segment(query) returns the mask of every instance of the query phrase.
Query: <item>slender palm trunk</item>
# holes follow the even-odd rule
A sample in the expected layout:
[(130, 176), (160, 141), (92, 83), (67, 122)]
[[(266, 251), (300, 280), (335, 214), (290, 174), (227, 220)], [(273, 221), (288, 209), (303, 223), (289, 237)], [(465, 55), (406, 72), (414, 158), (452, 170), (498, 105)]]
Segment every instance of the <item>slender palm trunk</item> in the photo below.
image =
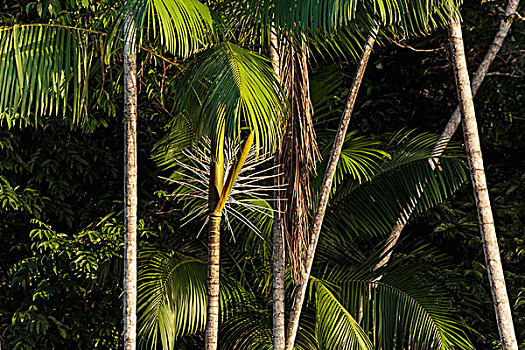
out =
[(205, 350), (213, 350), (217, 349), (218, 343), (219, 306), (219, 286), (220, 249), (220, 225), (222, 212), (212, 212), (209, 216), (208, 261), (208, 278), (207, 291), (208, 295), (207, 318), (205, 337)]
[(492, 213), (490, 203), (484, 168), (472, 95), (465, 56), (460, 22), (455, 21), (449, 25), (449, 39), (454, 69), (457, 90), (463, 123), (464, 138), (474, 191), (487, 269), (495, 309), (498, 328), (503, 350), (517, 350), (518, 348), (513, 325), (510, 305), (508, 299)]
[(362, 80), (372, 49), (377, 31), (375, 31), (368, 37), (367, 44), (359, 62), (356, 74), (347, 99), (347, 103), (340, 122), (325, 175), (323, 181), (320, 194), (312, 224), (310, 234), (310, 240), (307, 248), (305, 262), (305, 271), (301, 277), (301, 281), (297, 286), (287, 330), (286, 350), (292, 350), (294, 345), (299, 323), (300, 316), (305, 297), (306, 289), (312, 266), (315, 252), (319, 237), (328, 202), (329, 194), (331, 190), (334, 176), (353, 109)]
[(124, 222), (125, 232), (124, 243), (125, 247), (124, 262), (124, 350), (132, 350), (136, 349), (136, 326), (137, 322), (136, 315), (137, 285), (137, 101), (136, 66), (135, 29), (131, 16), (129, 22), (130, 27), (129, 34), (126, 39), (124, 51), (124, 110), (125, 124), (124, 147)]
[[(280, 192), (278, 187), (274, 194), (274, 210), (273, 243), (273, 350), (284, 350), (285, 346), (285, 259), (284, 238), (280, 218), (281, 213), (280, 200)], [(277, 36), (272, 29), (270, 40), (270, 44), (269, 53), (272, 66), (276, 76), (280, 77), (280, 66), (279, 57), (277, 52), (279, 43)], [(279, 151), (277, 149), (274, 158), (275, 171), (277, 175), (274, 180), (276, 187), (280, 185)]]
[(208, 256), (208, 273), (207, 292), (208, 296), (207, 309), (207, 320), (205, 334), (205, 350), (216, 350), (218, 345), (219, 309), (219, 294), (220, 286), (219, 282), (220, 274), (220, 223), (222, 215), (222, 211), (214, 211), (217, 205), (223, 190), (224, 182), (224, 128), (222, 124), (220, 133), (217, 137), (217, 143), (212, 145), (212, 160), (210, 170), (209, 199), (209, 208), (210, 212), (209, 217)]
[[(497, 32), (483, 59), (479, 65), (476, 71), (473, 75), (471, 86), (472, 90), (472, 95), (475, 96), (489, 69), (494, 59), (501, 48), (506, 37), (512, 25), (512, 19), (516, 12), (520, 0), (509, 0), (505, 12), (505, 17), (501, 21)], [(433, 156), (429, 161), (432, 167), (435, 164), (446, 146), (456, 131), (461, 121), (460, 105), (458, 105), (454, 111), (440, 137), (439, 141), (434, 150)], [(402, 231), (406, 224), (415, 207), (407, 208), (407, 214), (400, 218), (392, 230), (387, 240), (387, 245), (384, 249), (382, 255), (386, 256), (376, 265), (374, 269), (378, 269), (389, 261), (393, 248), (399, 239)]]

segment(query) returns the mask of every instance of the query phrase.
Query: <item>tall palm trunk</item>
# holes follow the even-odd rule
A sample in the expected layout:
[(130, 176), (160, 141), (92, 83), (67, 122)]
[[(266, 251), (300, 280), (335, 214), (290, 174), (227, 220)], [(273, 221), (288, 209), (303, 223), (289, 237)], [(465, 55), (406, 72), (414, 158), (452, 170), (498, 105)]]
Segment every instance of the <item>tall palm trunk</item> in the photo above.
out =
[(208, 296), (207, 307), (207, 319), (205, 335), (205, 350), (216, 350), (218, 345), (219, 307), (219, 293), (220, 287), (219, 280), (220, 274), (219, 270), (220, 266), (220, 224), (222, 215), (222, 211), (215, 210), (222, 194), (224, 183), (224, 126), (220, 125), (216, 141), (212, 146), (212, 160), (210, 170), (209, 197), (209, 208), (210, 212), (209, 217), (208, 256), (208, 273), (207, 292)]
[[(497, 32), (491, 44), (473, 76), (471, 87), (473, 96), (475, 96), (489, 69), (494, 59), (501, 48), (506, 37), (512, 25), (512, 19), (516, 12), (520, 0), (509, 0), (505, 12), (505, 16), (501, 21)], [(429, 162), (433, 166), (456, 131), (461, 121), (460, 105), (458, 105), (454, 111), (440, 137), (439, 141), (434, 150), (433, 155)], [(408, 220), (414, 209), (414, 206), (407, 208), (406, 215), (401, 216), (392, 230), (387, 240), (387, 245), (384, 249), (382, 255), (386, 254), (384, 257), (374, 268), (377, 269), (384, 265), (389, 261), (393, 248), (397, 242)]]
[[(285, 252), (283, 231), (280, 218), (281, 214), (281, 208), (280, 201), (281, 197), (279, 189), (280, 187), (280, 181), (279, 152), (279, 148), (274, 155), (274, 163), (276, 176), (274, 180), (277, 189), (274, 193), (274, 211), (273, 238), (273, 333), (273, 350), (284, 350), (285, 346)], [(273, 69), (277, 77), (280, 77), (280, 62), (278, 52), (279, 42), (274, 29), (270, 34), (270, 41), (269, 54)]]
[(333, 180), (350, 120), (353, 109), (366, 67), (370, 56), (377, 32), (375, 30), (368, 38), (365, 50), (362, 55), (348, 96), (346, 105), (341, 119), (323, 181), (317, 205), (310, 232), (310, 240), (306, 251), (305, 264), (305, 269), (297, 286), (293, 302), (287, 330), (286, 345), (286, 350), (293, 350), (298, 328), (300, 316), (305, 297), (306, 290), (320, 233), (328, 202), (329, 195), (331, 191)]
[(498, 328), (503, 350), (517, 350), (518, 348), (513, 325), (510, 305), (507, 294), (493, 217), (491, 209), (482, 156), (474, 107), (467, 67), (460, 23), (455, 21), (449, 25), (449, 39), (459, 102), (462, 115), (464, 138), (476, 203), (488, 275), (495, 309)]
[(137, 322), (136, 315), (137, 285), (137, 100), (136, 67), (135, 29), (132, 17), (130, 15), (128, 25), (129, 33), (126, 38), (124, 50), (124, 110), (125, 124), (124, 147), (124, 217), (125, 237), (124, 242), (125, 248), (124, 261), (124, 350), (132, 350), (136, 349), (136, 326)]

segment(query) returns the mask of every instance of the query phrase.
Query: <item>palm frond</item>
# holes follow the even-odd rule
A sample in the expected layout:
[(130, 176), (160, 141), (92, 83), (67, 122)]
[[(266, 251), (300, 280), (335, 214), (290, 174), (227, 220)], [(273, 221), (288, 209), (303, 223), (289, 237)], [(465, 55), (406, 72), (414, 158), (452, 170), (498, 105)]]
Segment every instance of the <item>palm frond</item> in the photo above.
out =
[[(358, 184), (371, 181), (380, 163), (383, 163), (385, 159), (390, 159), (391, 157), (388, 153), (378, 148), (380, 142), (369, 139), (363, 136), (357, 136), (356, 130), (346, 134), (339, 162), (337, 166), (332, 187), (332, 196), (340, 184), (349, 176)], [(320, 150), (324, 161), (320, 165), (320, 174), (324, 174), (331, 149), (332, 144), (328, 143)], [(312, 180), (314, 193), (318, 193), (318, 190), (322, 183), (322, 176), (317, 176)], [(333, 139), (331, 136), (336, 133), (334, 131), (326, 130), (320, 133), (320, 138)]]
[(177, 337), (195, 332), (204, 328), (206, 321), (206, 306), (207, 302), (206, 283), (207, 266), (206, 262), (179, 254), (171, 256), (159, 252), (145, 260), (143, 264), (144, 268), (139, 271), (138, 305), (139, 321), (139, 334), (143, 343), (150, 342), (154, 349), (160, 340), (164, 348), (171, 349)]
[[(209, 46), (215, 36), (212, 16), (207, 6), (196, 0), (128, 0), (121, 8), (116, 18), (113, 31), (107, 44), (114, 46), (120, 42), (117, 38), (125, 39), (131, 34), (136, 34), (138, 46), (142, 43), (145, 37), (158, 38), (163, 46), (171, 53), (182, 58), (187, 57)], [(134, 22), (134, 26), (127, 25), (131, 15)], [(108, 61), (112, 50), (107, 50), (106, 60)], [(137, 33), (129, 33), (130, 30), (137, 30)]]
[[(151, 345), (154, 349), (160, 341), (164, 349), (172, 349), (176, 340), (183, 335), (188, 335), (203, 330), (206, 324), (207, 296), (206, 288), (207, 274), (207, 263), (203, 260), (177, 252), (170, 254), (154, 250), (146, 250), (142, 254), (138, 280), (139, 281), (138, 298), (139, 330), (141, 345)], [(241, 287), (239, 283), (225, 275), (221, 276), (220, 305), (222, 317), (235, 312), (236, 307), (253, 307), (255, 300), (253, 294)]]
[(389, 265), (378, 270), (373, 268), (390, 252), (383, 252), (384, 243), (372, 250), (368, 257), (355, 257), (347, 255), (347, 249), (354, 250), (345, 242), (329, 242), (325, 240), (318, 259), (323, 268), (317, 269), (315, 273), (332, 283), (342, 305), (354, 316), (373, 341), (375, 349), (473, 349), (473, 345), (466, 335), (467, 326), (460, 320), (454, 316), (455, 311), (451, 298), (443, 293), (431, 282), (424, 282), (429, 265), (438, 266), (444, 263), (443, 257), (424, 246), (411, 247), (403, 256), (391, 260)]
[(98, 39), (92, 41), (93, 35), (88, 31), (59, 25), (39, 24), (31, 24), (0, 28), (0, 59), (2, 63), (0, 71), (0, 122), (5, 122), (9, 128), (17, 123), (21, 126), (31, 123), (31, 116), (36, 124), (39, 117), (60, 116), (64, 117), (71, 113), (73, 122), (78, 123), (87, 113), (87, 106), (89, 65), (94, 45), (98, 45)]
[(349, 179), (340, 184), (333, 198), (333, 202), (327, 211), (326, 227), (333, 232), (342, 232), (367, 233), (375, 236), (389, 232), (392, 226), (402, 216), (406, 216), (406, 208), (414, 206), (416, 212), (422, 212), (441, 202), (457, 190), (466, 179), (466, 171), (464, 163), (456, 157), (444, 156), (440, 158), (438, 166), (434, 168), (429, 165), (428, 160), (433, 154), (433, 148), (437, 141), (437, 136), (427, 134), (415, 135), (411, 133), (403, 133), (404, 145), (396, 151), (391, 151), (392, 160), (383, 159), (374, 170), (370, 181), (362, 184), (355, 180)]
[(278, 82), (266, 59), (230, 43), (221, 43), (206, 51), (188, 71), (180, 90), (186, 92), (180, 99), (180, 107), (183, 113), (191, 119), (193, 125), (198, 126), (196, 132), (197, 136), (208, 135), (215, 145), (217, 135), (222, 134), (223, 128), (225, 137), (232, 139), (239, 139), (241, 128), (247, 128), (255, 133), (255, 149), (260, 150), (264, 153), (272, 153), (280, 134), (284, 102), (280, 91)]
[(316, 334), (319, 345), (319, 349), (373, 349), (373, 345), (365, 332), (346, 308), (341, 303), (326, 282), (314, 277), (310, 277), (309, 285), (310, 291), (310, 296), (315, 295), (316, 325)]
[(342, 299), (354, 315), (363, 314), (362, 326), (373, 334), (377, 348), (390, 349), (405, 349), (409, 347), (416, 349), (475, 349), (463, 331), (464, 325), (450, 317), (448, 304), (444, 296), (434, 291), (428, 287), (418, 286), (416, 281), (405, 281), (404, 289), (388, 279), (387, 274), (380, 280), (350, 280), (340, 284), (343, 290)]
[(276, 3), (273, 9), (277, 24), (283, 28), (289, 28), (293, 30), (294, 26), (298, 29), (307, 33), (312, 31), (323, 32), (334, 32), (340, 28), (348, 25), (353, 21), (358, 21), (361, 25), (368, 24), (369, 29), (378, 25), (385, 26), (392, 26), (397, 31), (407, 33), (424, 33), (438, 25), (448, 23), (450, 11), (457, 11), (458, 2), (449, 0), (414, 1), (398, 0), (377, 0), (366, 2), (354, 0), (344, 0), (340, 1), (328, 0), (315, 1), (311, 0), (300, 2), (296, 0), (281, 0)]

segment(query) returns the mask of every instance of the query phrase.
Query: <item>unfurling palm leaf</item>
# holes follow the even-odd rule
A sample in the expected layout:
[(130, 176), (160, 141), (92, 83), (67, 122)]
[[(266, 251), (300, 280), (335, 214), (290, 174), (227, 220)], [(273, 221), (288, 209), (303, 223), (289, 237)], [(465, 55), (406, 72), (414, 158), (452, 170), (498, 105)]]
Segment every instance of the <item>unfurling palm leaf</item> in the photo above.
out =
[(98, 39), (87, 31), (57, 25), (31, 24), (0, 28), (0, 112), (0, 122), (5, 121), (9, 127), (18, 122), (21, 125), (30, 123), (33, 116), (36, 124), (37, 117), (72, 114), (73, 121), (77, 122), (86, 115), (89, 65), (91, 57), (92, 46), (98, 44)]
[[(267, 169), (263, 168), (268, 162), (269, 158), (257, 157), (254, 149), (249, 154), (224, 208), (225, 221), (232, 232), (240, 225), (247, 227), (257, 234), (261, 234), (261, 223), (273, 218), (272, 208), (268, 203), (272, 198), (272, 194), (276, 187), (272, 185), (265, 185), (276, 175), (272, 174), (272, 168)], [(209, 177), (211, 157), (210, 142), (207, 138), (193, 148), (183, 151), (183, 157), (181, 161), (175, 159), (176, 170), (168, 180), (175, 182), (178, 186), (173, 195), (184, 204), (184, 210), (188, 215), (183, 219), (183, 225), (194, 219), (202, 219), (205, 225), (208, 212), (208, 199)], [(231, 141), (227, 141), (225, 146), (225, 173), (229, 173), (235, 161), (235, 156), (238, 152), (239, 145)]]
[(281, 128), (280, 124), (284, 103), (279, 88), (279, 84), (266, 59), (230, 43), (221, 43), (206, 51), (188, 71), (189, 75), (182, 86), (180, 91), (185, 91), (181, 99), (180, 109), (192, 120), (192, 124), (200, 128), (196, 130), (197, 136), (208, 135), (215, 146), (222, 135), (230, 139), (239, 139), (241, 128), (246, 127), (255, 133), (255, 149), (267, 153), (271, 152), (277, 143)]

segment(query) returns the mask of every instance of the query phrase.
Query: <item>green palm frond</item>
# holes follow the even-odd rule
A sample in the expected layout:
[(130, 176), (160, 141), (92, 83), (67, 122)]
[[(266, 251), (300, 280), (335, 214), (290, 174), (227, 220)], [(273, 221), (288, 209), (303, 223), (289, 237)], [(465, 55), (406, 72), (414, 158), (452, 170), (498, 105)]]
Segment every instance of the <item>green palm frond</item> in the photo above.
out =
[(239, 139), (241, 128), (247, 128), (255, 134), (255, 148), (266, 153), (272, 152), (279, 138), (284, 101), (278, 88), (279, 84), (269, 64), (266, 59), (230, 43), (221, 43), (204, 52), (194, 65), (188, 69), (189, 74), (184, 81), (190, 83), (183, 83), (180, 91), (185, 91), (180, 100), (180, 106), (183, 112), (192, 120), (192, 124), (199, 127), (196, 131), (197, 136), (208, 135), (214, 145), (218, 135), (222, 135), (224, 129), (224, 136), (231, 139)]
[(339, 1), (329, 0), (309, 0), (300, 2), (296, 0), (281, 0), (274, 3), (273, 11), (277, 24), (283, 28), (292, 28), (296, 27), (305, 32), (317, 31), (322, 32), (334, 32), (340, 28), (348, 25), (353, 21), (358, 21), (361, 25), (368, 24), (368, 28), (372, 28), (378, 25), (385, 27), (392, 26), (399, 31), (406, 33), (415, 33), (419, 34), (427, 32), (438, 24), (448, 24), (450, 11), (457, 11), (459, 2), (450, 0), (413, 1), (401, 0), (376, 0), (372, 1), (344, 0)]
[(326, 282), (314, 277), (310, 277), (309, 283), (310, 293), (310, 297), (315, 296), (316, 324), (315, 322), (316, 336), (319, 343), (319, 349), (339, 349), (343, 350), (350, 349), (373, 349), (373, 346), (365, 331), (361, 327), (349, 311), (341, 304), (336, 295)]
[(339, 284), (343, 291), (342, 299), (354, 315), (359, 315), (361, 306), (363, 318), (362, 323), (364, 328), (371, 332), (376, 340), (376, 347), (386, 349), (405, 349), (409, 347), (416, 349), (473, 349), (473, 346), (462, 329), (463, 325), (449, 315), (449, 305), (444, 296), (427, 287), (420, 286), (414, 281), (405, 281), (400, 287), (399, 278), (397, 284), (385, 275), (381, 280), (350, 280)]
[[(209, 46), (215, 36), (212, 16), (207, 6), (196, 0), (128, 0), (121, 8), (115, 22), (114, 29), (109, 41), (110, 46), (119, 42), (115, 40), (117, 36), (123, 39), (129, 36), (129, 30), (137, 28), (137, 44), (141, 44), (145, 36), (150, 36), (160, 39), (161, 44), (170, 52), (179, 57), (187, 57)], [(135, 26), (126, 25), (131, 12)], [(108, 54), (105, 60), (109, 60)]]
[[(272, 324), (273, 320), (271, 311), (260, 306), (249, 306), (237, 311), (224, 321), (221, 331), (221, 349), (242, 350), (268, 350), (273, 349), (273, 331)], [(315, 330), (314, 319), (309, 314), (302, 316), (300, 328), (293, 348), (297, 350), (312, 350), (319, 349), (315, 334)]]
[[(392, 159), (384, 158), (373, 171), (373, 175), (370, 181), (363, 183), (349, 178), (339, 185), (327, 213), (326, 228), (333, 232), (364, 233), (375, 235), (387, 233), (400, 217), (404, 215), (407, 208), (415, 203), (415, 212), (422, 212), (441, 202), (457, 190), (466, 179), (466, 171), (464, 163), (456, 157), (444, 156), (440, 158), (439, 163), (433, 170), (427, 159), (433, 155), (434, 147), (438, 139), (436, 135), (424, 134), (416, 135), (412, 132), (405, 132), (396, 138), (398, 144), (395, 151), (390, 152)], [(399, 144), (404, 139), (403, 145)]]
[(98, 45), (98, 39), (88, 31), (59, 25), (31, 24), (0, 28), (0, 98), (0, 122), (6, 122), (9, 127), (17, 123), (21, 125), (31, 123), (32, 116), (37, 124), (37, 117), (48, 116), (64, 116), (72, 114), (72, 121), (78, 123), (87, 113), (88, 82), (89, 66), (94, 45)]
[[(354, 181), (360, 184), (371, 180), (380, 162), (384, 159), (390, 159), (390, 155), (386, 152), (377, 148), (381, 142), (371, 140), (363, 136), (356, 136), (357, 132), (355, 131), (346, 134), (339, 162), (337, 166), (332, 188), (332, 195), (336, 191), (338, 186), (342, 183), (347, 176), (351, 176)], [(324, 174), (331, 150), (332, 144), (327, 144), (321, 149), (321, 153), (323, 161), (319, 167), (319, 174)], [(316, 176), (312, 182), (312, 187), (317, 194), (318, 190), (322, 183), (322, 176)], [(326, 137), (326, 139), (331, 139), (330, 135), (335, 135), (335, 131), (325, 131), (317, 133), (320, 138)]]
[(143, 268), (139, 270), (138, 306), (139, 320), (139, 334), (142, 342), (151, 342), (154, 349), (159, 339), (165, 349), (172, 349), (176, 338), (182, 335), (193, 333), (204, 328), (206, 321), (206, 305), (207, 301), (206, 284), (207, 267), (206, 262), (179, 254), (171, 256), (163, 253), (158, 253), (151, 256), (143, 262)]
[(225, 349), (240, 350), (269, 350), (273, 348), (272, 337), (272, 314), (265, 309), (254, 309), (244, 310), (235, 314), (230, 318), (226, 320), (221, 333), (221, 348)]
[(424, 246), (412, 247), (402, 256), (392, 259), (388, 265), (377, 270), (373, 269), (389, 252), (383, 252), (384, 243), (372, 250), (368, 257), (354, 256), (347, 251), (355, 251), (349, 243), (324, 240), (318, 258), (320, 268), (316, 269), (315, 274), (332, 283), (339, 301), (349, 313), (355, 317), (378, 349), (474, 349), (465, 332), (469, 328), (455, 317), (455, 311), (450, 297), (443, 293), (431, 282), (424, 282), (429, 263), (434, 266), (444, 264), (443, 257)]
[(367, 35), (379, 29), (378, 43), (382, 43), (383, 38), (410, 38), (427, 34), (437, 28), (448, 24), (451, 13), (459, 13), (459, 7), (462, 1), (454, 0), (409, 1), (403, 0), (378, 0), (370, 1), (344, 0), (340, 1), (328, 0), (314, 1), (310, 0), (299, 2), (295, 0), (284, 0), (276, 2), (273, 12), (279, 26), (293, 31), (298, 29), (308, 34), (311, 51), (319, 54), (313, 57), (316, 61), (321, 60), (349, 59), (358, 60), (362, 51)]
[[(141, 344), (146, 346), (150, 344), (154, 349), (160, 341), (164, 349), (172, 349), (176, 340), (183, 335), (188, 335), (204, 329), (206, 321), (207, 294), (206, 290), (207, 274), (207, 263), (203, 260), (177, 252), (170, 254), (152, 250), (148, 250), (143, 253), (138, 279), (139, 283), (138, 294), (139, 333)], [(222, 317), (235, 312), (235, 308), (246, 307), (253, 307), (255, 298), (252, 293), (242, 288), (239, 283), (222, 274), (221, 278), (220, 303)]]

